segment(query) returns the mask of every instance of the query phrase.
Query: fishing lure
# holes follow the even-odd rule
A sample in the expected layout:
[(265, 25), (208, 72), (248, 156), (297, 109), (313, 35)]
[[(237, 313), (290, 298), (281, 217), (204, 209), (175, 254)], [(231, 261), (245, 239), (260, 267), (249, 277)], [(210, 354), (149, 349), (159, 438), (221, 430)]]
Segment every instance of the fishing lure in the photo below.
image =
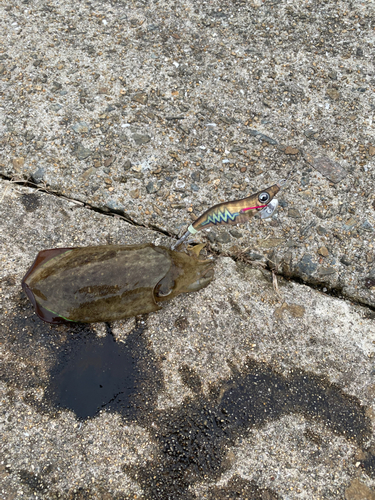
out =
[(202, 214), (192, 225), (190, 225), (185, 233), (172, 247), (173, 251), (176, 248), (191, 235), (195, 235), (200, 230), (213, 226), (228, 224), (235, 224), (247, 222), (259, 212), (262, 219), (271, 217), (278, 205), (278, 201), (274, 197), (286, 182), (285, 178), (274, 185), (250, 196), (242, 199), (225, 202), (215, 205)]
[(208, 285), (213, 278), (213, 262), (208, 260), (200, 260), (197, 256), (181, 252), (176, 252), (164, 247), (157, 247), (151, 244), (120, 246), (113, 245), (76, 248), (61, 248), (41, 251), (22, 281), (22, 286), (37, 314), (44, 321), (55, 324), (71, 322), (108, 322), (159, 310), (162, 302), (173, 298), (179, 294), (196, 291)]

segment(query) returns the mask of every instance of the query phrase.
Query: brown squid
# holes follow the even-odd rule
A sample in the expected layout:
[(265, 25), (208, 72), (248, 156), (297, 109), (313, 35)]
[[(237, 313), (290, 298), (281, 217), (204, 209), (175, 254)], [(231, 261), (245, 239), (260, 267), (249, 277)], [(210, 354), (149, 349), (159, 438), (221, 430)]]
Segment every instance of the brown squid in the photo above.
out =
[(108, 322), (160, 310), (160, 302), (171, 299), (181, 293), (196, 291), (208, 285), (213, 278), (213, 262), (208, 260), (203, 261), (194, 255), (173, 251), (164, 247), (158, 247), (151, 244), (128, 246), (117, 246), (113, 245), (76, 248), (64, 248), (39, 251), (35, 261), (23, 279), (22, 286), (26, 294), (33, 305), (38, 316), (45, 321), (56, 324), (69, 321), (78, 322)]

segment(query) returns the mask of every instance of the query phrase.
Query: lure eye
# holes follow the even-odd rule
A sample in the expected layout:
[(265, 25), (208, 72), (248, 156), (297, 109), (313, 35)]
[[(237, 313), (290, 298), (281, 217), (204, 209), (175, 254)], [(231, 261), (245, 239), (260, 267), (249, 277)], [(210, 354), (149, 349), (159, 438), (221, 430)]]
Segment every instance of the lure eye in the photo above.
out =
[(259, 198), (259, 202), (263, 203), (267, 203), (270, 199), (270, 195), (266, 192), (263, 192), (259, 195), (258, 200)]

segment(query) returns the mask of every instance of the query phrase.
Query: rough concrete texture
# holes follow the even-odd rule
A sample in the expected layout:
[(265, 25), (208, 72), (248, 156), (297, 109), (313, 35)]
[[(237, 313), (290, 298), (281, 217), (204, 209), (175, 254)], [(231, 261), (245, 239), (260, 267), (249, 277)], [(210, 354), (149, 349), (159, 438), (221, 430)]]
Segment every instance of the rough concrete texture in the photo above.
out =
[(212, 243), (221, 251), (233, 253), (246, 250), (266, 258), (268, 253), (291, 274), (336, 290), (349, 297), (374, 306), (374, 197), (373, 193), (375, 148), (373, 119), (375, 79), (374, 66), (374, 5), (370, 2), (307, 2), (297, 5), (286, 2), (132, 2), (49, 3), (40, 1), (3, 4), (0, 24), (2, 51), (0, 55), (1, 99), (1, 173), (8, 178), (27, 179), (95, 207), (122, 213), (138, 224), (158, 227), (175, 235), (209, 206), (223, 200), (238, 198), (272, 184), (294, 172), (289, 184), (281, 196), (283, 207), (271, 223), (243, 228), (241, 238), (211, 232)]
[[(23, 0), (0, 5), (0, 201), (1, 421), (0, 494), (3, 499), (20, 498), (158, 498), (340, 499), (375, 499), (374, 384), (375, 301), (374, 94), (374, 6), (371, 2), (309, 1), (199, 2), (49, 2)], [(280, 209), (271, 220), (198, 234), (198, 240), (207, 242), (208, 254), (216, 259), (214, 281), (204, 290), (167, 302), (159, 313), (110, 324), (49, 326), (39, 321), (20, 289), (20, 281), (39, 250), (55, 247), (147, 242), (168, 245), (203, 211), (217, 202), (246, 196), (289, 176), (289, 182), (279, 195)]]
[[(2, 498), (215, 498), (340, 498), (374, 498), (374, 376), (375, 328), (373, 311), (279, 277), (276, 292), (270, 271), (225, 257), (216, 258), (216, 277), (209, 287), (196, 293), (180, 296), (163, 306), (163, 310), (142, 318), (133, 318), (110, 325), (49, 326), (38, 319), (20, 289), (20, 280), (40, 249), (58, 246), (149, 242), (163, 243), (158, 232), (130, 225), (121, 218), (99, 214), (68, 200), (4, 181), (1, 185), (1, 342), (2, 419), (1, 468)], [(105, 395), (98, 394), (99, 383)]]

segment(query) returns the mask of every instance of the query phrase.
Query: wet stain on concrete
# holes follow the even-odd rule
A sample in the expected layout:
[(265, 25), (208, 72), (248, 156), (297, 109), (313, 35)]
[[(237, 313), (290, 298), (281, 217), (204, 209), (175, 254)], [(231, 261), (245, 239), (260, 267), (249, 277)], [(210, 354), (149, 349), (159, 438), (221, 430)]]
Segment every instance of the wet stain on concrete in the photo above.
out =
[(73, 410), (78, 418), (83, 419), (95, 416), (101, 410), (117, 412), (129, 420), (133, 419), (152, 410), (156, 403), (156, 397), (163, 385), (162, 378), (151, 352), (148, 351), (143, 335), (143, 327), (139, 326), (128, 336), (125, 342), (116, 342), (111, 332), (109, 324), (107, 327), (107, 335), (101, 338), (85, 333), (69, 338), (65, 344), (63, 352), (58, 355), (56, 362), (51, 371), (50, 381), (44, 397), (57, 408), (65, 408)]
[(227, 485), (221, 488), (217, 487), (214, 487), (209, 490), (205, 498), (208, 500), (237, 500), (241, 499), (262, 500), (278, 500), (282, 498), (275, 492), (268, 488), (261, 488), (253, 481), (248, 481), (237, 475), (235, 475), (229, 480)]
[[(197, 482), (217, 479), (229, 466), (225, 451), (229, 446), (234, 445), (243, 434), (253, 428), (258, 428), (287, 414), (302, 414), (308, 419), (319, 421), (335, 433), (343, 436), (361, 446), (371, 433), (370, 423), (365, 414), (365, 408), (359, 404), (357, 399), (344, 393), (341, 389), (324, 378), (301, 370), (296, 370), (287, 377), (272, 370), (268, 365), (249, 359), (245, 371), (239, 372), (234, 366), (232, 378), (214, 388), (208, 397), (200, 396), (186, 400), (182, 406), (154, 413), (153, 421), (158, 423), (158, 430), (150, 426), (149, 431), (159, 444), (159, 460), (143, 469), (136, 468), (137, 479), (147, 494), (147, 498), (196, 498), (189, 490), (189, 486)], [(127, 468), (127, 472), (134, 476), (135, 472)]]
[[(31, 397), (26, 401), (51, 414), (67, 407), (81, 419), (92, 418), (101, 410), (116, 412), (125, 418), (147, 428), (158, 450), (153, 460), (135, 468), (124, 464), (123, 470), (141, 486), (147, 499), (195, 499), (194, 484), (217, 480), (231, 465), (231, 458), (226, 454), (227, 448), (238, 443), (246, 433), (289, 414), (302, 414), (308, 419), (320, 422), (333, 432), (362, 447), (371, 434), (370, 422), (357, 398), (348, 395), (325, 378), (299, 369), (292, 370), (287, 377), (276, 372), (269, 365), (250, 359), (240, 370), (231, 364), (232, 376), (228, 380), (214, 387), (208, 395), (202, 393), (202, 384), (196, 372), (187, 365), (182, 365), (179, 371), (181, 378), (194, 394), (179, 407), (158, 410), (156, 403), (158, 395), (163, 389), (162, 370), (147, 342), (140, 322), (126, 339), (126, 343), (116, 342), (108, 324), (106, 337), (98, 337), (88, 325), (49, 326), (38, 320), (21, 300), (20, 306), (6, 324), (1, 336), (13, 357), (1, 371), (1, 378), (12, 385), (25, 388), (44, 386), (45, 395), (41, 403)], [(277, 493), (240, 478), (232, 478), (233, 484), (207, 492), (208, 498), (256, 498), (262, 500), (277, 500)], [(36, 488), (43, 488), (45, 477), (35, 478), (23, 472), (23, 481)], [(368, 450), (362, 466), (373, 475), (374, 461), (372, 453)], [(20, 359), (24, 361), (20, 369), (17, 365)], [(239, 495), (233, 496), (238, 489)]]
[(30, 193), (26, 194), (22, 194), (20, 198), (22, 204), (27, 212), (34, 212), (40, 205), (40, 200), (38, 195), (33, 193)]
[[(44, 413), (55, 414), (63, 409), (72, 410), (80, 420), (93, 417), (101, 410), (117, 412), (127, 419), (141, 421), (155, 407), (158, 394), (163, 388), (163, 378), (157, 361), (153, 353), (148, 347), (144, 334), (144, 325), (139, 321), (124, 342), (116, 342), (108, 324), (106, 336), (100, 338), (92, 325), (72, 324), (53, 326), (45, 323), (36, 317), (26, 300), (22, 297), (17, 308), (3, 325), (0, 334), (0, 341), (6, 348), (8, 355), (0, 365), (0, 380), (7, 382), (10, 386), (27, 391), (23, 399)], [(33, 389), (44, 388), (44, 398), (40, 401), (36, 399)]]

